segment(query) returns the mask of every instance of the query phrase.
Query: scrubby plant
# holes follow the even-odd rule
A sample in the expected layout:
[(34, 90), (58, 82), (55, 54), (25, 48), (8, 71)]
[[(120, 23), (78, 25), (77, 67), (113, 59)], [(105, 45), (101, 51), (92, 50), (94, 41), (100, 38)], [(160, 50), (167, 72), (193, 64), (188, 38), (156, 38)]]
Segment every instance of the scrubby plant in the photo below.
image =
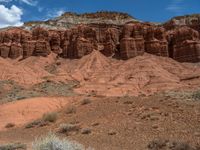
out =
[(31, 122), (27, 124), (26, 124), (25, 128), (29, 128), (40, 127), (48, 125), (48, 122), (43, 121), (45, 120), (40, 119), (38, 120), (36, 120)]
[(89, 134), (93, 131), (89, 128), (83, 128), (81, 131), (82, 134)]
[(58, 114), (55, 112), (50, 112), (52, 113), (47, 113), (43, 115), (42, 120), (44, 120), (46, 122), (55, 122), (57, 120)]
[(18, 149), (22, 150), (26, 150), (27, 148), (28, 147), (24, 144), (18, 143), (14, 143), (12, 144), (0, 145), (0, 150), (20, 150)]
[(11, 128), (15, 127), (15, 124), (13, 123), (9, 123), (7, 124), (6, 124), (5, 128)]
[(69, 106), (68, 108), (67, 106), (66, 113), (67, 114), (71, 114), (76, 113), (76, 107), (74, 106)]
[(84, 99), (81, 101), (81, 105), (86, 105), (92, 102), (91, 101), (90, 99)]
[(36, 139), (34, 143), (33, 144), (33, 150), (85, 150), (84, 146), (75, 142), (67, 140), (62, 140), (57, 137), (56, 136), (55, 134), (51, 133), (50, 133), (45, 137), (43, 137)]
[(148, 147), (148, 150), (162, 150), (160, 149), (165, 150), (163, 149), (169, 150), (167, 149), (174, 150), (199, 150), (199, 146), (198, 145), (196, 146), (191, 146), (189, 143), (185, 142), (180, 142), (168, 140), (160, 139), (155, 139), (149, 143), (147, 147)]
[(192, 93), (192, 98), (196, 100), (200, 100), (200, 90), (198, 90)]
[(68, 134), (70, 132), (75, 131), (79, 131), (80, 127), (76, 125), (70, 124), (61, 124), (59, 128), (59, 132), (62, 133), (67, 133)]
[(56, 122), (57, 118), (57, 116), (58, 116), (56, 112), (53, 112), (49, 113), (45, 113), (41, 119), (35, 120), (25, 125), (25, 128), (28, 128), (41, 127), (48, 125), (48, 123), (52, 122), (50, 123)]

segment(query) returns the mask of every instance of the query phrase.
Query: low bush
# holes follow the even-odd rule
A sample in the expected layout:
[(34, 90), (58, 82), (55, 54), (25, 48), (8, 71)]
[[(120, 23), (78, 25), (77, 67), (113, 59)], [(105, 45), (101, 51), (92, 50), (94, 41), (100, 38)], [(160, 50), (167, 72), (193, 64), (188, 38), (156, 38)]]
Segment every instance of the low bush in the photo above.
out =
[(170, 150), (168, 149), (173, 150), (199, 150), (199, 147), (198, 146), (194, 146), (194, 147), (189, 144), (190, 143), (184, 142), (180, 142), (168, 140), (158, 139), (154, 139), (156, 140), (151, 141), (148, 146), (148, 150)]
[(56, 112), (50, 112), (52, 113), (47, 113), (43, 115), (42, 120), (44, 120), (46, 122), (56, 122), (58, 115)]
[(36, 120), (34, 121), (29, 123), (24, 127), (27, 128), (31, 128), (38, 127), (42, 127), (48, 125), (48, 122), (46, 122), (42, 120)]
[(28, 147), (24, 144), (18, 143), (12, 143), (14, 144), (0, 145), (0, 150), (26, 150), (27, 148)]
[(192, 93), (192, 98), (196, 100), (200, 100), (200, 90), (196, 91)]
[(67, 106), (66, 113), (67, 114), (71, 114), (76, 113), (76, 107), (74, 106), (69, 106), (68, 108)]
[(55, 135), (51, 133), (49, 134), (45, 137), (43, 137), (36, 139), (34, 143), (33, 144), (33, 150), (87, 150), (82, 145), (72, 141), (66, 140), (62, 140), (55, 136)]
[(5, 128), (11, 128), (15, 127), (15, 124), (13, 123), (9, 123), (7, 124), (6, 124)]
[(81, 130), (81, 134), (89, 134), (93, 131), (92, 130), (88, 128), (84, 128)]
[(59, 133), (67, 133), (68, 135), (69, 132), (78, 131), (80, 130), (80, 127), (78, 125), (68, 124), (61, 124), (59, 128)]
[(24, 127), (27, 128), (42, 127), (48, 125), (48, 123), (51, 123), (56, 122), (57, 118), (57, 116), (58, 116), (56, 112), (50, 112), (52, 113), (48, 113), (44, 114), (42, 118), (29, 123)]
[(81, 105), (86, 105), (92, 102), (91, 101), (90, 99), (84, 99), (81, 101)]

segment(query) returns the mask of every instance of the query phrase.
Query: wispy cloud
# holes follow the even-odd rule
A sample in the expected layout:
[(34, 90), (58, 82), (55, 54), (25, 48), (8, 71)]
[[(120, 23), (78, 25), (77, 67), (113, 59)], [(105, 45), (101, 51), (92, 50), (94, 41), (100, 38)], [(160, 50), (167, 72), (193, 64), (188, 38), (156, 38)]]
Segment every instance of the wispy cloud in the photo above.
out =
[(36, 6), (38, 2), (33, 0), (18, 0), (28, 5), (35, 6)]
[(66, 10), (61, 8), (59, 9), (50, 9), (52, 10), (48, 9), (46, 19), (57, 17), (62, 15), (65, 11)]
[(0, 0), (0, 2), (2, 2), (7, 3), (13, 1), (11, 0)]
[(14, 1), (17, 1), (21, 3), (24, 3), (31, 6), (36, 6), (38, 2), (35, 0), (0, 0), (0, 2), (7, 3)]
[(182, 5), (183, 1), (184, 0), (172, 0), (170, 4), (167, 6), (166, 10), (170, 11), (176, 14), (176, 15), (180, 15), (183, 11), (183, 9), (184, 9)]

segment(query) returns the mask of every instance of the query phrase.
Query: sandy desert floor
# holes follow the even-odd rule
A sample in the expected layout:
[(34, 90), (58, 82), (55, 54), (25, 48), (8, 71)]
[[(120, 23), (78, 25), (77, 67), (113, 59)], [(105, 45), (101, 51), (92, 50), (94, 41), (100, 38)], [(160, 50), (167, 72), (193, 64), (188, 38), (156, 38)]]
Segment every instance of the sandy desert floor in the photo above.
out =
[[(53, 132), (60, 138), (74, 140), (84, 145), (99, 150), (138, 150), (153, 149), (152, 145), (152, 141), (158, 145), (160, 149), (170, 149), (169, 143), (177, 143), (182, 146), (186, 143), (194, 147), (200, 145), (200, 89), (200, 64), (179, 63), (171, 59), (154, 56), (147, 54), (125, 61), (107, 58), (95, 50), (93, 53), (78, 60), (65, 60), (57, 57), (53, 54), (46, 58), (40, 57), (31, 57), (27, 59), (19, 61), (0, 59), (0, 119), (0, 144), (13, 143), (25, 143), (31, 150), (31, 145), (35, 138)], [(56, 113), (56, 121), (45, 122), (42, 119), (45, 113)], [(63, 124), (75, 127), (75, 129), (64, 133), (59, 132), (60, 128)]]

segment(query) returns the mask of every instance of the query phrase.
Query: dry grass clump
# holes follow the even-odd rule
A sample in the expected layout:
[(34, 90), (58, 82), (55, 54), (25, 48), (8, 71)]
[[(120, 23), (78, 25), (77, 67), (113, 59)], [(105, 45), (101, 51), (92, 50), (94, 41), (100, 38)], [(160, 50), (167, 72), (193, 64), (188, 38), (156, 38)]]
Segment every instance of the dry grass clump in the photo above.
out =
[(199, 146), (191, 146), (189, 143), (185, 142), (179, 142), (168, 140), (158, 139), (156, 139), (152, 141), (148, 144), (148, 150), (170, 150), (168, 149), (175, 150), (199, 150)]
[(27, 128), (31, 128), (38, 127), (42, 127), (48, 125), (48, 122), (46, 122), (43, 120), (36, 120), (34, 121), (29, 123), (24, 127)]
[(62, 140), (55, 136), (56, 135), (51, 133), (47, 135), (47, 136), (36, 139), (34, 143), (33, 144), (33, 150), (86, 150), (83, 145), (80, 144), (72, 141), (66, 140)]
[(29, 123), (24, 127), (27, 128), (42, 127), (48, 125), (48, 123), (52, 123), (56, 122), (57, 118), (58, 118), (58, 114), (55, 112), (50, 112), (52, 113), (48, 113), (44, 114), (42, 118)]
[(192, 93), (192, 98), (196, 100), (200, 100), (200, 90), (198, 90)]
[(76, 132), (80, 130), (80, 127), (78, 125), (70, 124), (61, 124), (59, 128), (59, 133), (64, 133), (68, 134), (70, 132)]
[(9, 123), (7, 124), (6, 124), (5, 128), (11, 128), (15, 127), (15, 124), (13, 123)]
[(81, 134), (89, 134), (93, 131), (89, 128), (84, 128), (81, 130)]
[(56, 122), (57, 118), (58, 118), (58, 114), (55, 112), (50, 112), (52, 113), (47, 113), (43, 115), (42, 120), (44, 120), (46, 122)]
[(72, 114), (76, 113), (76, 107), (74, 106), (71, 106), (67, 107), (67, 108), (65, 112), (67, 114)]
[(14, 143), (12, 144), (0, 145), (0, 150), (26, 150), (27, 148), (28, 147), (24, 144), (18, 143)]
[(91, 100), (89, 99), (84, 99), (81, 101), (81, 105), (86, 105), (91, 103)]

